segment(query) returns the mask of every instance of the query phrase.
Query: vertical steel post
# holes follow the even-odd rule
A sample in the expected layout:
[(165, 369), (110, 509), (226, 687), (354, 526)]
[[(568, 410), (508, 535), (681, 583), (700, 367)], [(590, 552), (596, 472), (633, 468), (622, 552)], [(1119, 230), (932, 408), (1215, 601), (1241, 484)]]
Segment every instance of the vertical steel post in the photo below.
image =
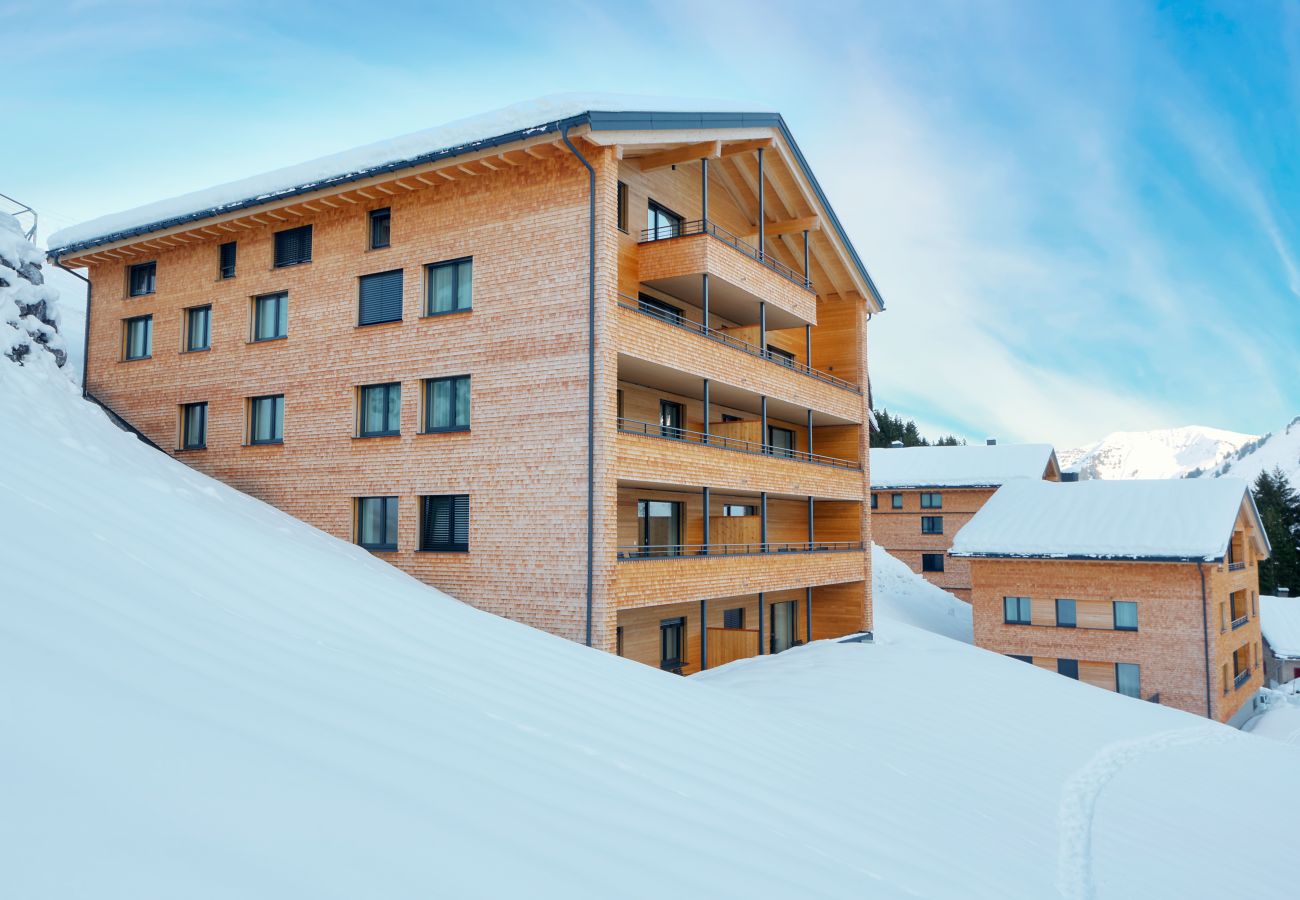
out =
[(812, 640), (811, 634), (812, 624), (812, 587), (808, 586), (805, 590), (805, 642), (809, 644)]
[(814, 498), (810, 495), (807, 499), (808, 537), (808, 541), (811, 549), (815, 541), (814, 508)]
[(704, 377), (703, 382), (703, 397), (702, 402), (704, 443), (709, 443), (710, 427), (710, 379)]
[(811, 369), (811, 325), (807, 324), (805, 327), (805, 364)]
[(765, 599), (764, 592), (758, 592), (758, 655), (764, 655), (764, 618), (765, 620), (764, 611)]
[(703, 522), (702, 535), (704, 547), (704, 555), (709, 555), (711, 550), (710, 523), (711, 493), (710, 488), (706, 486), (702, 488), (703, 506)]
[(701, 599), (700, 604), (700, 648), (701, 670), (708, 669), (707, 640), (707, 599)]
[(703, 313), (702, 320), (705, 327), (705, 333), (707, 337), (707, 330), (710, 324), (709, 285), (709, 277), (708, 273), (702, 273), (702, 305)]
[(759, 301), (759, 346), (760, 352), (764, 357), (768, 356), (766, 341), (766, 334), (767, 330), (766, 323), (766, 301)]
[(767, 491), (764, 491), (760, 493), (760, 539), (762, 546), (762, 552), (767, 552), (768, 534)]
[(813, 412), (810, 407), (807, 411), (807, 452), (811, 455), (814, 449), (813, 434)]
[(760, 397), (761, 430), (760, 439), (762, 449), (765, 453), (770, 452), (769, 446), (768, 423), (767, 398), (765, 395)]

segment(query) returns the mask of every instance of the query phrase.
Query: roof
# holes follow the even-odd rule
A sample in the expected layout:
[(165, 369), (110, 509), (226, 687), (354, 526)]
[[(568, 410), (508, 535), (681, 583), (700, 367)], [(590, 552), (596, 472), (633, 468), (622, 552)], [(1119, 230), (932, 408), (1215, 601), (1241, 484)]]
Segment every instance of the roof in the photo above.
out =
[(882, 298), (780, 114), (757, 105), (714, 99), (652, 97), (624, 94), (574, 93), (546, 96), (434, 127), (98, 218), (57, 231), (49, 237), (49, 252), (54, 258), (219, 215), (544, 134), (586, 125), (593, 131), (638, 131), (771, 127), (779, 131), (857, 270), (882, 310)]
[(997, 487), (1012, 479), (1020, 478), (1041, 479), (1055, 458), (1053, 447), (1048, 444), (1009, 444), (964, 446), (875, 448), (870, 451), (871, 485), (874, 489), (944, 487)]
[(1278, 597), (1261, 595), (1259, 599), (1260, 605), (1260, 623), (1264, 638), (1275, 655), (1283, 658), (1300, 659), (1300, 597)]
[(1096, 480), (1066, 483), (1022, 479), (1004, 484), (956, 535), (950, 553), (955, 556), (972, 556), (1169, 561), (1219, 561), (1224, 558), (1238, 517), (1244, 507), (1253, 518), (1260, 551), (1266, 555), (1270, 550), (1246, 483), (1233, 479)]

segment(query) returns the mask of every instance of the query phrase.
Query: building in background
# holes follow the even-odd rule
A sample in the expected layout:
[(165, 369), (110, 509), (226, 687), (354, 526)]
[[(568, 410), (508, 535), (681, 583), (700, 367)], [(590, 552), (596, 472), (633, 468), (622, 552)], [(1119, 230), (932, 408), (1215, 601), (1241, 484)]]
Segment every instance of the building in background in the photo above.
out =
[(1268, 684), (1283, 684), (1300, 679), (1300, 597), (1286, 596), (1260, 596), (1260, 623), (1264, 645), (1265, 673)]
[(51, 236), (53, 258), (88, 269), (93, 288), (86, 390), (178, 459), (344, 539), (472, 605), (678, 673), (870, 627), (866, 321), (883, 302), (780, 115), (671, 102), (650, 110), (570, 96), (523, 105), (87, 223)]
[(1060, 480), (1060, 469), (1050, 444), (1022, 444), (1000, 445), (991, 443), (975, 446), (909, 447), (876, 448), (871, 450), (872, 532), (874, 541), (932, 583), (969, 602), (970, 598), (970, 569), (967, 560), (947, 556), (954, 537), (1001, 485), (1012, 479)]
[(951, 554), (970, 563), (975, 644), (1083, 681), (1225, 722), (1252, 710), (1249, 702), (1264, 681), (1258, 595), (1258, 565), (1271, 551), (1246, 483), (1233, 479), (1171, 479), (1146, 481), (1086, 481), (1066, 485), (1024, 479), (1004, 484), (955, 538)]

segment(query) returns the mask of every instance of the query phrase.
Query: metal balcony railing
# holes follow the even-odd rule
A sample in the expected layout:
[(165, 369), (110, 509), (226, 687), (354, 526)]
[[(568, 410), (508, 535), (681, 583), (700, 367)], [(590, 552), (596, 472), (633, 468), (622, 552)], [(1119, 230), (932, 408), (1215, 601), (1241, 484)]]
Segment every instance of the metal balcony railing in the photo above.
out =
[(1239, 571), (1245, 569), (1246, 565), (1245, 562), (1230, 562), (1227, 567), (1229, 571)]
[(1247, 624), (1248, 620), (1248, 615), (1243, 615), (1231, 621), (1231, 627), (1233, 631)]
[(707, 234), (717, 239), (804, 289), (811, 291), (811, 283), (805, 275), (716, 224), (705, 220), (693, 220), (643, 229), (640, 238), (641, 243)]
[(1234, 688), (1239, 688), (1251, 679), (1251, 671), (1248, 669), (1238, 674), (1237, 674), (1234, 680)]
[(860, 386), (814, 368), (804, 363), (781, 356), (737, 338), (725, 332), (691, 320), (672, 312), (642, 304), (636, 299), (620, 293), (617, 301), (620, 307), (634, 311), (676, 327), (705, 337), (750, 355), (765, 359), (804, 375), (846, 390), (861, 394)]
[(623, 560), (718, 557), (746, 555), (861, 551), (864, 545), (859, 541), (813, 541), (809, 542), (779, 542), (755, 543), (643, 545), (621, 546), (617, 548), (618, 559)]
[(706, 434), (678, 427), (662, 425), (624, 418), (617, 418), (617, 427), (620, 432), (643, 435), (746, 453), (784, 458), (845, 469), (860, 470), (860, 464), (849, 460), (775, 446), (714, 434)]

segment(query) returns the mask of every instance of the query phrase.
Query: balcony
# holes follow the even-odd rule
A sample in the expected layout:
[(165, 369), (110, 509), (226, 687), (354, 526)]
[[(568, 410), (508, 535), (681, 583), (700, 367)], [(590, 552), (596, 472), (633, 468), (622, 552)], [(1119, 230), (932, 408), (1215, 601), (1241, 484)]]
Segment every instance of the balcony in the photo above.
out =
[(761, 456), (792, 460), (837, 468), (861, 471), (861, 465), (855, 461), (804, 451), (777, 447), (715, 433), (707, 434), (678, 427), (672, 427), (620, 417), (617, 421), (619, 432), (641, 435)]
[(1231, 629), (1235, 630), (1247, 624), (1249, 620), (1248, 616), (1243, 615), (1231, 621)]
[(617, 547), (619, 561), (628, 560), (703, 557), (749, 556), (772, 553), (818, 553), (863, 551), (862, 541), (815, 541), (811, 542), (781, 542), (726, 544), (713, 543), (709, 544), (635, 545)]
[(640, 243), (648, 243), (656, 241), (706, 234), (711, 236), (808, 291), (812, 291), (812, 285), (806, 275), (783, 263), (713, 222), (701, 220), (693, 220), (674, 225), (668, 225), (645, 229), (641, 231)]
[(1248, 669), (1237, 674), (1234, 680), (1234, 689), (1238, 689), (1248, 682), (1251, 677), (1252, 672)]
[(1245, 569), (1246, 565), (1244, 562), (1230, 562), (1228, 565), (1228, 571), (1240, 571)]

